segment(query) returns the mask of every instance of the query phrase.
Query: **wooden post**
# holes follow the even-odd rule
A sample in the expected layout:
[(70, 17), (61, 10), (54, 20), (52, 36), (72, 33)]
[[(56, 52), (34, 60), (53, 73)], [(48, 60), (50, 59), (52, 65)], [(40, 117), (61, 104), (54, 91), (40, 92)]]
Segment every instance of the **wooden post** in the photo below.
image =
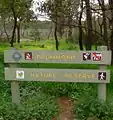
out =
[[(106, 83), (99, 83), (98, 86), (98, 99), (103, 100), (101, 101), (106, 101)], [(107, 46), (99, 46), (97, 49), (97, 50), (102, 51), (103, 51), (107, 50)], [(106, 66), (107, 65), (100, 65), (100, 70), (105, 70)]]
[[(12, 81), (11, 83), (11, 87), (12, 99), (12, 103), (19, 105), (20, 103), (20, 96), (19, 83), (18, 81)], [(16, 64), (9, 64), (10, 67), (15, 68), (16, 66)], [(10, 51), (11, 49), (16, 50), (15, 48), (11, 48)]]

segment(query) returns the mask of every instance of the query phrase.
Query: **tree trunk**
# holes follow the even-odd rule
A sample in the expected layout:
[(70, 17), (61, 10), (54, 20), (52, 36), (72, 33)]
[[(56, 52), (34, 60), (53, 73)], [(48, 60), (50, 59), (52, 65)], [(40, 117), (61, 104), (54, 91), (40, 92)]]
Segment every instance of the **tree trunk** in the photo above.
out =
[(61, 26), (59, 29), (60, 39), (62, 39), (63, 35), (63, 28)]
[(17, 18), (15, 18), (14, 23), (14, 25), (12, 34), (11, 43), (10, 41), (11, 47), (14, 47), (13, 42), (14, 44), (15, 34), (16, 30)]
[(10, 40), (11, 47), (14, 47), (13, 42), (14, 44), (15, 35), (17, 24), (17, 19), (14, 8), (14, 0), (13, 0), (11, 5), (11, 9), (13, 13), (14, 21), (14, 27), (13, 28), (11, 42)]
[[(6, 24), (5, 24), (5, 20), (3, 20), (3, 27), (4, 27), (4, 31), (6, 35), (9, 42), (10, 41), (10, 38), (6, 30)], [(4, 18), (5, 19), (5, 18)]]
[(52, 24), (51, 23), (50, 31), (47, 38), (48, 38), (49, 41), (50, 37), (50, 36), (53, 31), (52, 32), (53, 28)]
[(79, 44), (80, 50), (83, 50), (83, 45), (82, 41), (83, 37), (82, 25), (81, 21), (83, 12), (83, 1), (80, 2), (82, 2), (81, 5), (81, 10), (79, 20)]
[(106, 14), (104, 2), (104, 0), (102, 0), (103, 2), (103, 22), (104, 34), (105, 43), (108, 47), (109, 46), (108, 41), (108, 36), (107, 27)]
[(102, 24), (99, 20), (100, 18), (99, 16), (97, 20), (98, 20), (98, 22), (101, 35), (103, 35)]
[(71, 27), (72, 21), (72, 15), (69, 15), (68, 22), (68, 27), (69, 25), (68, 32), (68, 40), (69, 42), (73, 42), (72, 33), (72, 25)]
[(111, 63), (113, 66), (113, 22), (112, 24), (112, 28), (111, 35), (111, 39), (110, 44), (111, 42), (110, 46), (112, 53), (112, 58)]
[(110, 48), (112, 52), (112, 59), (111, 63), (113, 66), (113, 0), (109, 0), (109, 2), (111, 13), (111, 28), (112, 26), (111, 34), (110, 47)]
[(59, 42), (57, 36), (57, 23), (56, 21), (55, 26), (54, 34), (56, 45), (56, 50), (60, 49), (59, 48)]
[(73, 41), (72, 38), (72, 30), (71, 26), (69, 26), (68, 33), (68, 39), (71, 43)]
[(106, 8), (105, 5), (104, 0), (98, 0), (100, 6), (102, 10), (103, 22), (103, 28), (104, 36), (103, 34), (104, 38), (105, 44), (106, 45), (109, 47), (108, 37), (107, 24), (106, 12)]
[(18, 23), (17, 28), (17, 35), (18, 39), (17, 40), (18, 44), (20, 44), (20, 23)]
[(87, 33), (86, 46), (86, 50), (91, 50), (92, 44), (92, 15), (91, 11), (90, 2), (89, 0), (85, 0), (86, 7), (86, 11), (87, 23)]

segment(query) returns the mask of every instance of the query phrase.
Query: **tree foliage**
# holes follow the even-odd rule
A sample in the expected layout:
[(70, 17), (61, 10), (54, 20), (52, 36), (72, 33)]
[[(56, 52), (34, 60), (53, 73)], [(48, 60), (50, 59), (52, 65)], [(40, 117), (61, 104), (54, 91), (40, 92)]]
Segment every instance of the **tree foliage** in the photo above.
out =
[(3, 19), (5, 17), (7, 20), (9, 14), (12, 21), (13, 19), (14, 23), (13, 29), (12, 32), (12, 37), (10, 43), (11, 43), (11, 47), (13, 47), (14, 39), (15, 39), (16, 27), (18, 31), (18, 39), (20, 39), (20, 22), (23, 21), (24, 21), (24, 22), (29, 20), (31, 19), (33, 15), (33, 11), (31, 10), (30, 9), (30, 8), (32, 4), (32, 0), (1, 0), (0, 3), (0, 15)]

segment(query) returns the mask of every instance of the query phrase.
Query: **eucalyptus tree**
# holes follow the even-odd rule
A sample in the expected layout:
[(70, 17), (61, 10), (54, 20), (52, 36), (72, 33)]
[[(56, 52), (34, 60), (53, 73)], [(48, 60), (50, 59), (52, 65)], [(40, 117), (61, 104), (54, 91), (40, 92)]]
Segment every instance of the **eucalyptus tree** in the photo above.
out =
[(85, 1), (86, 9), (86, 16), (87, 26), (87, 30), (86, 28), (87, 32), (87, 33), (86, 37), (87, 35), (86, 44), (86, 50), (91, 50), (92, 44), (92, 35), (93, 37), (92, 30), (93, 29), (92, 22), (92, 13), (91, 9), (90, 0), (83, 0)]
[[(54, 24), (54, 34), (56, 45), (56, 50), (60, 49), (59, 48), (59, 43), (57, 35), (58, 29), (58, 23), (61, 22), (61, 20), (62, 19), (62, 22), (64, 22), (64, 14), (62, 14), (63, 8), (63, 1), (59, 0), (48, 0), (42, 4), (40, 8), (40, 11), (47, 13), (47, 14), (51, 20)], [(60, 23), (60, 28), (59, 26), (60, 30), (62, 29), (62, 25)], [(60, 19), (58, 18), (62, 18)]]
[(47, 14), (52, 22), (54, 23), (54, 35), (56, 43), (56, 48), (58, 51), (59, 41), (57, 35), (58, 31), (59, 32), (61, 33), (61, 37), (63, 32), (63, 31), (66, 25), (68, 28), (68, 39), (70, 39), (71, 41), (72, 37), (72, 24), (74, 23), (73, 21), (75, 20), (75, 16), (76, 12), (78, 9), (79, 4), (78, 0), (48, 0), (42, 4), (40, 8), (41, 8), (40, 11), (47, 13)]
[(10, 41), (11, 47), (15, 46), (13, 45), (15, 37), (16, 29), (17, 27), (18, 31), (18, 43), (20, 40), (20, 30), (19, 32), (20, 28), (20, 22), (26, 19), (27, 17), (28, 19), (30, 15), (31, 18), (31, 13), (34, 13), (29, 9), (31, 8), (32, 0), (1, 0), (0, 3), (0, 7), (6, 11), (6, 12), (11, 13), (12, 18), (13, 22), (13, 27), (11, 40)]
[(106, 44), (109, 48), (108, 34), (108, 29), (107, 25), (108, 27), (107, 20), (107, 14), (106, 16), (107, 11), (105, 3), (105, 0), (98, 0), (98, 2), (102, 12), (103, 22), (102, 26), (103, 24), (103, 30), (104, 32), (103, 36), (104, 34), (105, 46)]
[(81, 0), (80, 3), (80, 10), (81, 8), (80, 12), (78, 20), (79, 18), (78, 22), (79, 26), (79, 44), (80, 50), (83, 50), (83, 40), (82, 42), (83, 38), (83, 35), (82, 24), (83, 10), (83, 0)]
[(113, 64), (113, 0), (109, 0), (109, 4), (110, 14), (110, 22), (111, 32), (110, 39), (111, 37), (110, 43), (110, 47), (112, 51), (112, 66)]
[(16, 11), (17, 19), (17, 31), (18, 39), (18, 43), (20, 43), (20, 27), (22, 22), (28, 22), (33, 18), (34, 14), (33, 10), (30, 9), (32, 4), (32, 1), (30, 0), (21, 0), (23, 1), (19, 0), (19, 2), (18, 7)]
[(11, 24), (12, 18), (12, 16), (11, 11), (7, 5), (5, 5), (5, 2), (1, 0), (0, 3), (0, 19), (1, 23), (0, 28), (1, 28), (1, 32), (6, 34), (7, 40), (10, 41), (10, 32), (8, 35), (8, 32), (6, 28), (6, 24), (7, 25)]

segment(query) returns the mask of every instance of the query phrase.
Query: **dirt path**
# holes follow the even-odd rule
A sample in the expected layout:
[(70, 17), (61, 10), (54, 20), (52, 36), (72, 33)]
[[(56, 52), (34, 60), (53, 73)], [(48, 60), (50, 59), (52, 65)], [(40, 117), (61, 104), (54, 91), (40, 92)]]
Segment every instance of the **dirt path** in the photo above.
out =
[[(58, 100), (58, 104), (60, 109), (60, 113), (58, 117), (58, 118), (51, 119), (54, 120), (75, 120), (73, 114), (73, 106), (75, 103), (75, 102), (70, 100), (70, 99), (66, 97), (62, 97)], [(95, 117), (90, 117), (86, 120), (100, 120), (98, 119), (94, 116)]]
[[(73, 115), (73, 102), (66, 97), (62, 97), (58, 100), (58, 104), (60, 109), (59, 120), (74, 120)], [(53, 120), (57, 120), (55, 117)]]

